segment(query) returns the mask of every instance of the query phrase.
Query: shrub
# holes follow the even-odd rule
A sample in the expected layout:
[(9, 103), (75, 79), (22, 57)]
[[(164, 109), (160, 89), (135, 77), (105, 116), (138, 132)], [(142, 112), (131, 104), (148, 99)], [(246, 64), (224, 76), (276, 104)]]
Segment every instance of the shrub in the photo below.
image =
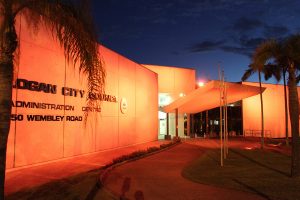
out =
[(160, 150), (160, 147), (150, 147), (147, 149), (147, 153), (150, 153)]
[(155, 147), (157, 146), (147, 148), (147, 150), (140, 150), (133, 152), (132, 153), (127, 155), (123, 155), (114, 159), (113, 160), (113, 161), (105, 166), (106, 167), (104, 168), (109, 167), (115, 164), (123, 162), (128, 160), (135, 159), (139, 158), (150, 153), (151, 153), (164, 149), (173, 145), (177, 143), (180, 143), (181, 141), (179, 137), (174, 137), (172, 142), (167, 143), (163, 144), (162, 143), (159, 147)]

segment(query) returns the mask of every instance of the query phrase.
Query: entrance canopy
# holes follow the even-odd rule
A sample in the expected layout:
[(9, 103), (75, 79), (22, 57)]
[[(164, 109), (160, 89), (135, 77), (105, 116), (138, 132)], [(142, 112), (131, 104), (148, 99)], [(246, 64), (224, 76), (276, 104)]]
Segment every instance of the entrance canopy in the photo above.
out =
[[(193, 91), (185, 96), (178, 99), (163, 108), (164, 112), (174, 112), (174, 110), (178, 108), (178, 113), (196, 113), (214, 108), (220, 106), (220, 81), (215, 81), (215, 80), (207, 83), (203, 86)], [(224, 82), (227, 89), (227, 103), (233, 103), (248, 97), (256, 95), (260, 93), (259, 87), (240, 84), (241, 83), (236, 83)], [(265, 88), (262, 89), (265, 90)]]

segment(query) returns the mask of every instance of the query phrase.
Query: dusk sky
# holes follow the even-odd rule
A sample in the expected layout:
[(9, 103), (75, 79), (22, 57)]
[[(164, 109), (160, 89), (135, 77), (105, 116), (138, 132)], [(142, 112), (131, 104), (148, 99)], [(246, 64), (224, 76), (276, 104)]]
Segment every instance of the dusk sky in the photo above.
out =
[[(197, 69), (197, 79), (218, 79), (218, 62), (224, 70), (226, 81), (239, 81), (250, 62), (250, 57), (256, 46), (268, 38), (282, 38), (300, 32), (300, 0), (294, 0), (100, 0), (93, 0), (93, 11), (101, 43), (111, 49), (141, 64), (149, 64), (184, 67)], [(258, 75), (254, 74), (248, 81), (256, 81)]]

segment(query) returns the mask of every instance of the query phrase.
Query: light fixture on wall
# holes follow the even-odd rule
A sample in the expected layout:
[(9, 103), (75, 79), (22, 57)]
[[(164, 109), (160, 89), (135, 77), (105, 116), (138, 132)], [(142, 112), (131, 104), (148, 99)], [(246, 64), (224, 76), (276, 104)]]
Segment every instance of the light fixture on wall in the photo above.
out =
[(198, 84), (199, 87), (203, 87), (205, 85), (203, 81), (199, 81)]

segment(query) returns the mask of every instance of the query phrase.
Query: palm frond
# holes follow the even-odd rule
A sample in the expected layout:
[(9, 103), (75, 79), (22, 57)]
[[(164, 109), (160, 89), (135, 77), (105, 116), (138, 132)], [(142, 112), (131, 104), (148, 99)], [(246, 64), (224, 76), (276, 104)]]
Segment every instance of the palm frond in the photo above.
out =
[[(36, 28), (43, 24), (52, 31), (53, 35), (57, 39), (64, 50), (65, 56), (68, 62), (73, 64), (74, 67), (78, 67), (79, 71), (87, 75), (88, 79), (88, 93), (95, 93), (100, 94), (104, 93), (105, 77), (106, 76), (104, 66), (99, 56), (97, 39), (89, 11), (83, 9), (85, 4), (78, 1), (39, 0), (38, 0), (21, 0), (25, 9), (21, 11), (28, 17), (30, 28)], [(100, 104), (96, 99), (92, 99), (87, 95), (88, 104)]]
[(300, 34), (296, 34), (287, 38), (287, 39), (283, 44), (283, 46), (285, 54), (289, 61), (293, 61), (295, 64), (300, 63)]
[(269, 59), (274, 58), (277, 56), (278, 43), (274, 40), (269, 40), (265, 42), (258, 46), (253, 55), (252, 60), (252, 67), (256, 70), (260, 70), (261, 72), (263, 68), (266, 63)]
[(297, 85), (300, 81), (300, 75), (297, 75), (296, 80)]
[(265, 65), (262, 71), (264, 75), (265, 80), (267, 80), (271, 78), (272, 77), (273, 77), (278, 81), (280, 81), (282, 76), (281, 71), (282, 73), (281, 67), (278, 65), (269, 63)]
[(249, 66), (250, 67), (246, 70), (241, 79), (242, 81), (246, 81), (255, 71), (254, 69)]

